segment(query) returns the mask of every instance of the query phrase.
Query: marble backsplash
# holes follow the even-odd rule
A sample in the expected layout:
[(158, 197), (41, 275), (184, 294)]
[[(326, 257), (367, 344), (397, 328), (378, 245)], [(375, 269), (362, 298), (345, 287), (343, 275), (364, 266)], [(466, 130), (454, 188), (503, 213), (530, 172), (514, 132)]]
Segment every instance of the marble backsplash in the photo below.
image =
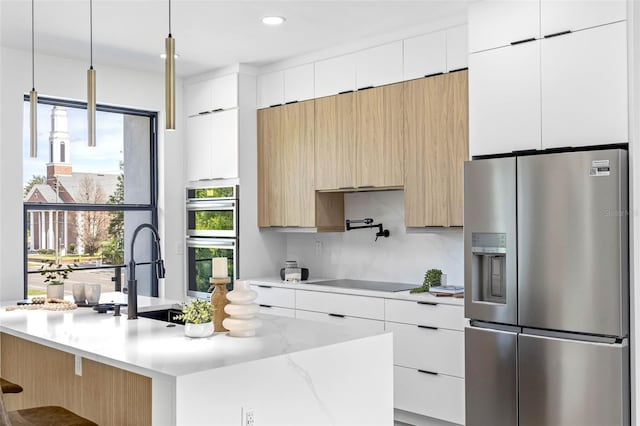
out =
[(309, 268), (311, 277), (342, 278), (413, 283), (421, 284), (427, 269), (438, 268), (448, 275), (448, 285), (463, 285), (464, 274), (463, 265), (463, 234), (461, 228), (438, 228), (407, 231), (404, 225), (404, 191), (384, 191), (345, 194), (345, 219), (373, 218), (375, 224), (382, 222), (384, 228), (390, 231), (390, 238), (380, 238), (375, 242), (376, 229), (354, 230), (342, 233), (296, 234), (287, 234), (286, 248), (287, 260), (297, 260), (299, 266)]

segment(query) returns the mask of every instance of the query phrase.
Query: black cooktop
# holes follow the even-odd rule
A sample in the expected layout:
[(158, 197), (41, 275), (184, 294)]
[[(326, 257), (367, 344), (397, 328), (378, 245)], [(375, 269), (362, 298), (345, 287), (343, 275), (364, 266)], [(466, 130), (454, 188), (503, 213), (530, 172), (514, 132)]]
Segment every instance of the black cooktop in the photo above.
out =
[(381, 291), (386, 292), (396, 292), (408, 290), (421, 286), (413, 284), (387, 282), (371, 281), (361, 280), (341, 279), (339, 280), (325, 281), (312, 283), (315, 285), (345, 288)]

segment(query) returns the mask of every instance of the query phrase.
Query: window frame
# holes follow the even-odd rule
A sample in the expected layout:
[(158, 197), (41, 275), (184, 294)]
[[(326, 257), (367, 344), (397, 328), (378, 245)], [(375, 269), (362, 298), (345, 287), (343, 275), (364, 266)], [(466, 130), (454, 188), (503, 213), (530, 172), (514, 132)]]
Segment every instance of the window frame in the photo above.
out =
[[(157, 138), (158, 112), (103, 104), (96, 104), (96, 111), (116, 113), (126, 115), (132, 115), (148, 117), (150, 122), (150, 159), (150, 196), (148, 204), (89, 204), (83, 203), (75, 204), (53, 203), (37, 203), (23, 202), (23, 297), (28, 298), (28, 241), (27, 237), (28, 221), (28, 212), (34, 210), (45, 211), (148, 211), (151, 216), (151, 222), (157, 229), (158, 225), (158, 142)], [(85, 102), (49, 97), (38, 96), (38, 104), (68, 107), (87, 110), (87, 102)], [(151, 297), (158, 297), (158, 279), (151, 273)], [(158, 260), (155, 244), (152, 238), (151, 247), (152, 261)], [(23, 98), (25, 102), (29, 102), (29, 95), (25, 94)], [(125, 258), (128, 248), (125, 244)]]

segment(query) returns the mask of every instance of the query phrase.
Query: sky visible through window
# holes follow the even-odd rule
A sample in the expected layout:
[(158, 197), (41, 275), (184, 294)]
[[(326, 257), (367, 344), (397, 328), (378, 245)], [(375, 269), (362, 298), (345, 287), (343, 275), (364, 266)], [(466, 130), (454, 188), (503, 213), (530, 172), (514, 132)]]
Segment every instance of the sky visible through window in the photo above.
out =
[[(67, 107), (69, 137), (71, 146), (70, 153), (70, 159), (74, 172), (88, 172), (93, 173), (120, 174), (120, 163), (123, 159), (123, 137), (124, 125), (123, 114), (98, 111), (96, 117), (96, 147), (87, 147), (87, 110)], [(46, 165), (49, 161), (49, 137), (51, 130), (51, 115), (52, 105), (38, 104), (38, 158), (29, 157), (29, 102), (24, 102), (23, 107), (23, 185), (25, 185), (33, 175), (46, 175)]]

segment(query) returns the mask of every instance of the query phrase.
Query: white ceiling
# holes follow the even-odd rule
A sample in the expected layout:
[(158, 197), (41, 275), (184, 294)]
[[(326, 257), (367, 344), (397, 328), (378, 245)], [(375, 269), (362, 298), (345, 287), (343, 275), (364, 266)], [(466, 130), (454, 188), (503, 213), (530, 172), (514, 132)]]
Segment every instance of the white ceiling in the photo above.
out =
[[(187, 77), (236, 63), (259, 66), (308, 53), (429, 24), (439, 20), (463, 14), (471, 0), (355, 1), (267, 1), (172, 0), (172, 32), (180, 58), (176, 65), (179, 76)], [(164, 50), (164, 39), (168, 33), (168, 0), (94, 0), (94, 63), (127, 67), (144, 70), (163, 72), (163, 62), (158, 55)], [(35, 0), (35, 50), (40, 53), (89, 60), (89, 0)], [(31, 0), (0, 0), (0, 44), (7, 47), (31, 50)], [(285, 16), (287, 20), (281, 27), (267, 27), (260, 22), (260, 18), (267, 15)]]

